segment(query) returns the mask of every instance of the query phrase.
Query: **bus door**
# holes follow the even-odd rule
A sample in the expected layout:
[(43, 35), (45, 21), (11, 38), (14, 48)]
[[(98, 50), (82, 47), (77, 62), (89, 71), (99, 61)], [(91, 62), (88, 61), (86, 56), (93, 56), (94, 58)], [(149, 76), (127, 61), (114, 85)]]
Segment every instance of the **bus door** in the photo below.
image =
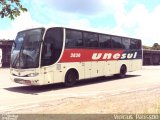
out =
[[(63, 28), (49, 28), (46, 33), (43, 44), (42, 53), (41, 65), (45, 67), (43, 67), (44, 73), (44, 79), (46, 83), (46, 80), (49, 84), (49, 82), (54, 83), (58, 81), (60, 81), (60, 76), (58, 80), (56, 79), (55, 81), (54, 76), (54, 75), (56, 71), (56, 67), (54, 66), (58, 65), (56, 63), (58, 60), (61, 54), (63, 45)], [(57, 73), (59, 73), (58, 71)], [(58, 76), (57, 74), (56, 76)]]
[(52, 63), (52, 54), (51, 47), (51, 43), (47, 42), (46, 41), (43, 47), (42, 54), (42, 66), (44, 66), (42, 70), (42, 72), (44, 76), (43, 75), (44, 81), (44, 83), (53, 83), (53, 73), (54, 75), (53, 70), (51, 65)]

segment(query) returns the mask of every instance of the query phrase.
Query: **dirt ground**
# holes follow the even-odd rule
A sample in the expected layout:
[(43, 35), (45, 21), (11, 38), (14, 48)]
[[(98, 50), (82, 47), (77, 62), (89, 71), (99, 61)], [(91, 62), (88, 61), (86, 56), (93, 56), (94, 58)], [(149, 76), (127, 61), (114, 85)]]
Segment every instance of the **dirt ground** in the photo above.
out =
[(160, 114), (160, 88), (154, 88), (156, 89), (151, 89), (133, 92), (123, 93), (115, 95), (100, 94), (95, 96), (79, 97), (70, 97), (54, 101), (47, 101), (42, 103), (35, 107), (32, 107), (24, 109), (18, 109), (14, 112), (16, 113), (20, 113), (21, 114), (25, 113), (30, 113), (35, 114), (33, 113), (48, 114), (103, 114), (107, 113), (107, 114), (111, 113), (112, 114), (114, 113), (119, 114), (123, 113), (128, 114), (137, 114), (135, 113), (142, 114)]
[[(118, 114), (122, 113), (123, 114), (137, 114), (135, 113), (142, 114), (140, 113), (149, 114), (160, 114), (160, 84), (159, 80), (160, 67), (153, 68), (151, 67), (143, 67), (143, 71), (138, 71), (132, 74), (139, 75), (140, 73), (140, 76), (119, 80), (103, 81), (101, 83), (91, 84), (86, 85), (86, 84), (71, 88), (67, 89), (61, 88), (41, 88), (41, 90), (31, 87), (24, 86), (10, 82), (9, 77), (3, 74), (9, 72), (9, 70), (3, 70), (1, 75), (4, 75), (2, 84), (0, 86), (0, 92), (3, 98), (3, 101), (0, 97), (0, 105), (3, 106), (5, 102), (5, 107), (9, 109), (4, 109), (0, 107), (0, 110), (5, 113), (26, 114), (111, 114), (115, 114), (114, 113)], [(24, 102), (24, 105), (16, 105), (12, 108), (13, 103), (16, 104), (20, 102)], [(113, 90), (118, 90), (118, 92), (109, 92), (108, 89)], [(40, 99), (44, 99), (44, 101), (40, 102), (35, 101)], [(154, 77), (149, 77), (151, 72)], [(121, 88), (128, 88), (125, 90), (121, 90)], [(30, 101), (34, 101), (33, 103), (29, 103)], [(36, 93), (38, 91), (41, 93)], [(60, 95), (63, 97), (58, 97)], [(104, 92), (100, 91), (104, 90)], [(84, 91), (84, 95), (82, 94)], [(54, 96), (54, 94), (58, 96)], [(31, 93), (28, 92), (31, 91)]]

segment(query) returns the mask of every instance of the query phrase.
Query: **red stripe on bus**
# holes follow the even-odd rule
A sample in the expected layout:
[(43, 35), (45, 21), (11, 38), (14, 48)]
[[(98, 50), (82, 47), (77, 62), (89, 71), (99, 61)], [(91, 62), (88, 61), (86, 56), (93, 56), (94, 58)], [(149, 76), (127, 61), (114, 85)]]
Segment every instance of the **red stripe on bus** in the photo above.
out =
[(101, 61), (116, 60), (120, 59), (124, 51), (125, 50), (97, 50), (93, 49), (95, 50), (89, 49), (65, 49), (63, 53), (62, 58), (61, 57), (60, 62), (81, 62), (96, 61)]

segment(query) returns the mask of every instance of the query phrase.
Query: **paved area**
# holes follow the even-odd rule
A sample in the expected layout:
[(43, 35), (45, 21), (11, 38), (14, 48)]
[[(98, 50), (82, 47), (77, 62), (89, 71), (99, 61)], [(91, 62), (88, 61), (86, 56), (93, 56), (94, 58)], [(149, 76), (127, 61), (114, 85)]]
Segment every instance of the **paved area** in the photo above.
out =
[(15, 113), (39, 113), (43, 114), (64, 113), (160, 113), (160, 66), (148, 66), (142, 68), (144, 69), (134, 72), (128, 73), (126, 78), (122, 79), (117, 79), (113, 77), (107, 77), (99, 78), (88, 80), (81, 81), (76, 84), (76, 86), (69, 88), (65, 88), (60, 84), (51, 85), (35, 87), (36, 86), (27, 86), (11, 82), (9, 78), (9, 69), (0, 69), (0, 96), (1, 94), (0, 101), (0, 113), (6, 113), (4, 112)]

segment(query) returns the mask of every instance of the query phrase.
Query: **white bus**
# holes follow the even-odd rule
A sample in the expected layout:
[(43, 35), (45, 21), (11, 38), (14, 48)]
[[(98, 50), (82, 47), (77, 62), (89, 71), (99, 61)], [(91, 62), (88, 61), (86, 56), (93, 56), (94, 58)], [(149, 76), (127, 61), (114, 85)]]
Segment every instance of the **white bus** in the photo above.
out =
[(61, 27), (53, 27), (48, 29), (42, 28), (31, 29), (19, 32), (16, 38), (12, 48), (11, 57), (11, 67), (10, 71), (12, 80), (17, 83), (25, 84), (30, 85), (42, 85), (56, 83), (63, 83), (67, 86), (75, 85), (76, 81), (94, 77), (105, 76), (116, 75), (122, 78), (125, 77), (127, 71), (128, 72), (133, 71), (141, 69), (142, 63), (142, 51), (141, 40), (137, 39), (113, 35), (81, 30)]
[(2, 49), (0, 47), (0, 67), (2, 67)]

